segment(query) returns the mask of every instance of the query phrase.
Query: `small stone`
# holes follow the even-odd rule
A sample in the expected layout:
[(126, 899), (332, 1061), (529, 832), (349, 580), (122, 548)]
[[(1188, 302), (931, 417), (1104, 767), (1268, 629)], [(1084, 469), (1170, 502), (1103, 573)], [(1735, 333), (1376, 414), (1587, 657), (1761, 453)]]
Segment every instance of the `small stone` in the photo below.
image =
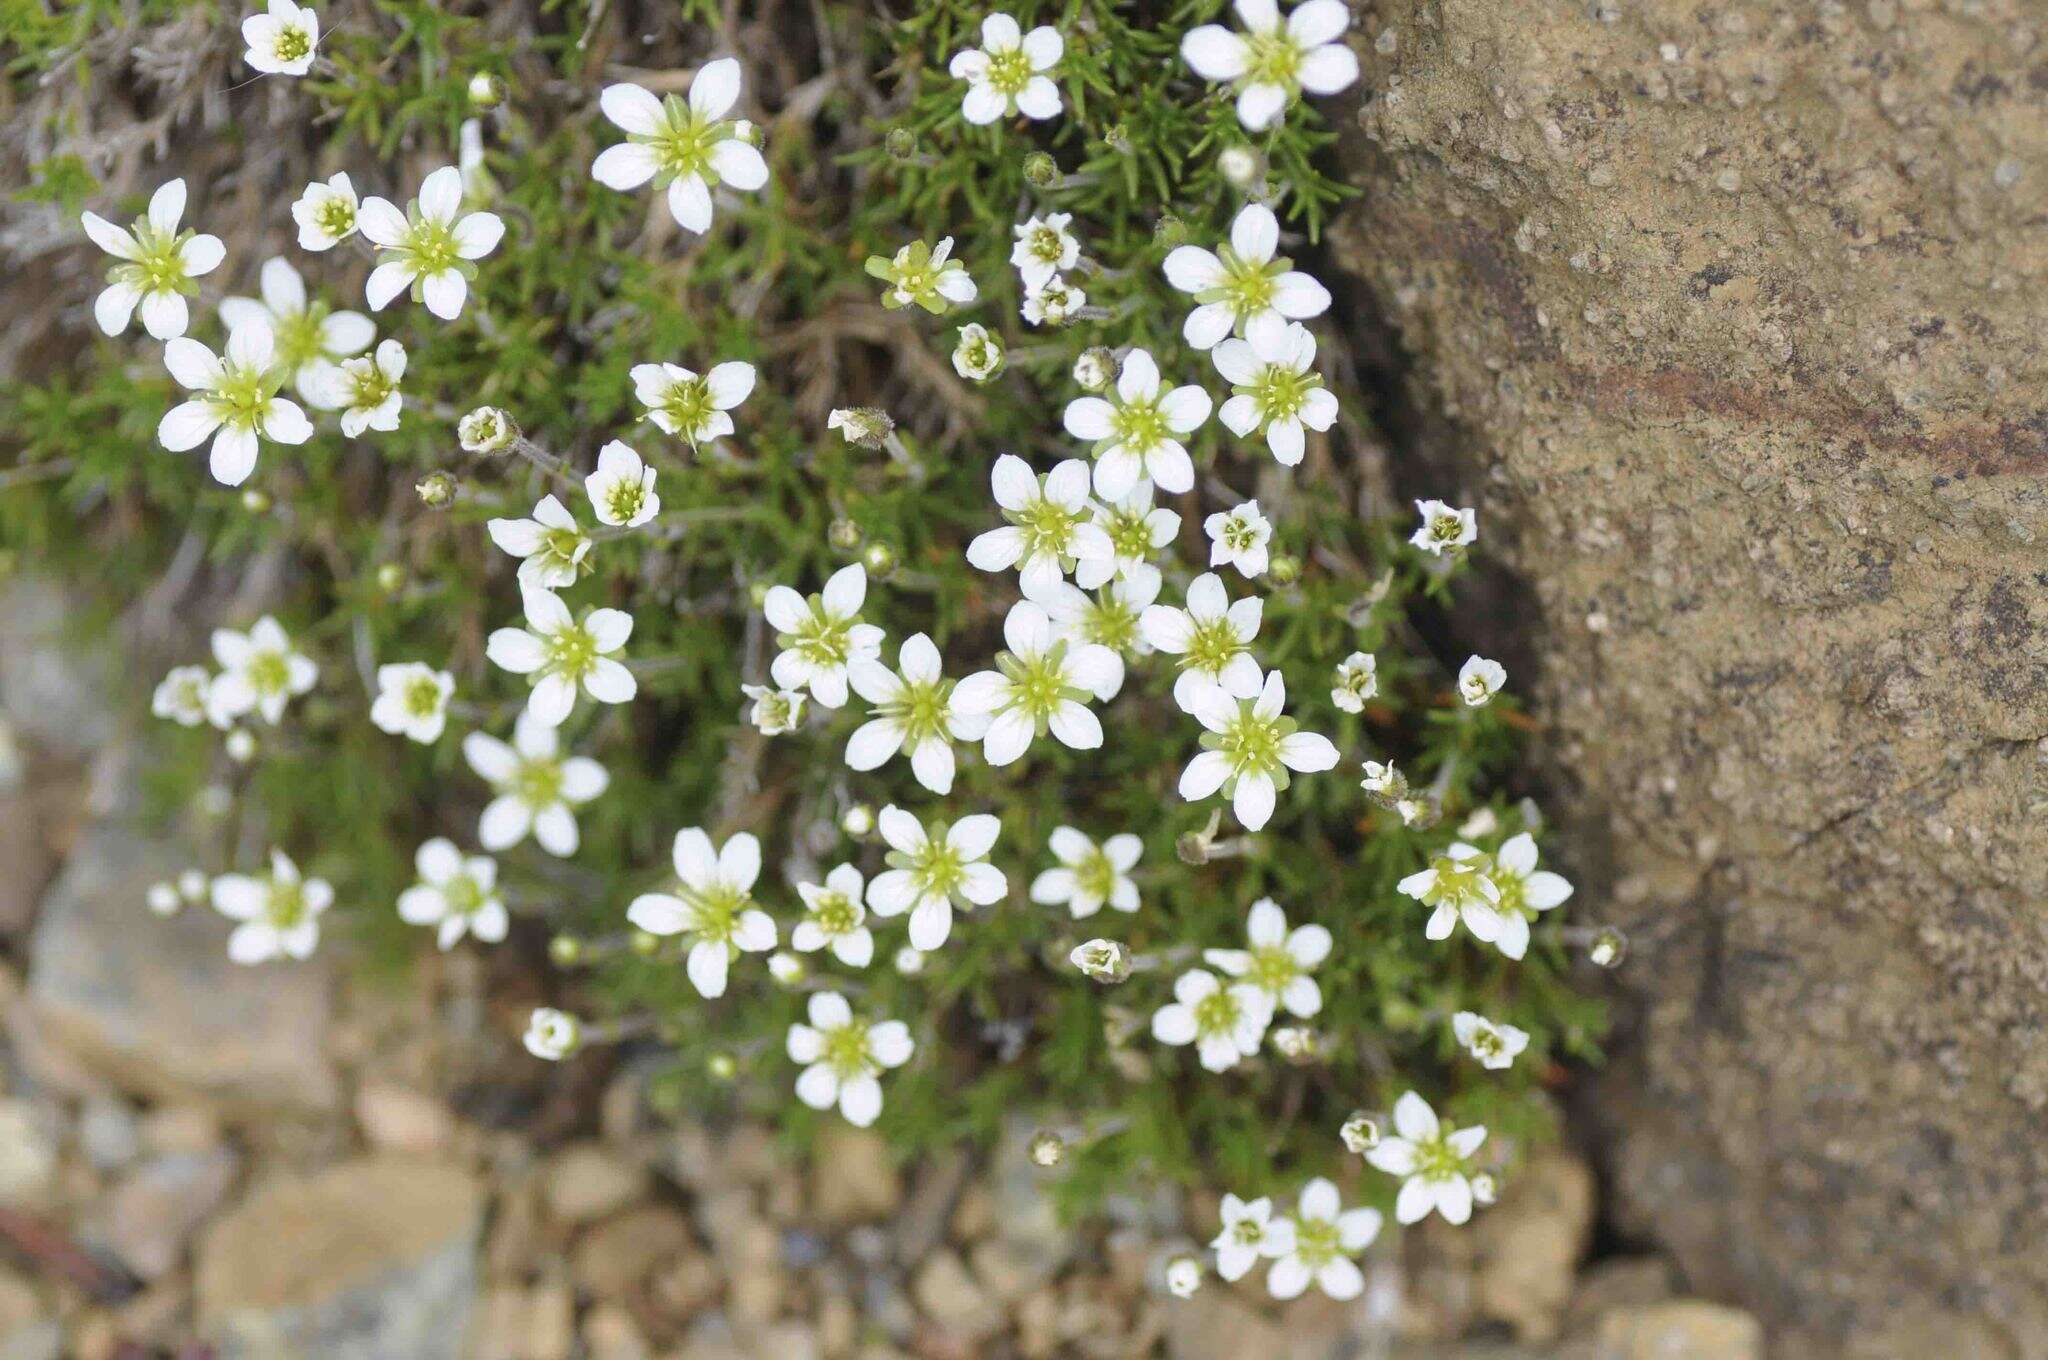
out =
[(6, 1337), (41, 1318), (48, 1311), (31, 1282), (0, 1266), (0, 1337)]
[(977, 1281), (956, 1253), (942, 1249), (930, 1255), (918, 1270), (912, 1285), (912, 1296), (924, 1314), (959, 1341), (973, 1342), (985, 1339), (1002, 1328), (1005, 1313)]
[(171, 1104), (158, 1107), (143, 1115), (138, 1124), (143, 1149), (153, 1154), (198, 1153), (210, 1151), (223, 1140), (221, 1123), (212, 1111), (201, 1105)]
[(1590, 1239), (1594, 1202), (1593, 1175), (1583, 1162), (1560, 1153), (1538, 1155), (1511, 1180), (1506, 1198), (1475, 1221), (1472, 1230), (1477, 1257), (1475, 1287), (1477, 1308), (1483, 1316), (1510, 1324), (1524, 1342), (1548, 1342), (1559, 1334), (1580, 1259)]
[(130, 1164), (140, 1152), (140, 1137), (138, 1121), (132, 1109), (116, 1097), (97, 1097), (87, 1100), (81, 1112), (78, 1128), (79, 1146), (95, 1169), (103, 1172), (117, 1170)]
[(1762, 1328), (1754, 1317), (1739, 1309), (1700, 1300), (1682, 1299), (1608, 1311), (1599, 1320), (1595, 1335), (1599, 1354), (1606, 1360), (1760, 1360), (1764, 1353)]
[(452, 1142), (455, 1128), (453, 1116), (442, 1103), (422, 1093), (396, 1084), (370, 1081), (358, 1088), (354, 1113), (368, 1143), (381, 1150), (421, 1155), (442, 1151)]
[(39, 1203), (48, 1192), (57, 1167), (58, 1149), (45, 1120), (35, 1106), (22, 1099), (0, 1100), (0, 1204)]
[(61, 1325), (55, 1319), (28, 1324), (0, 1338), (0, 1360), (63, 1360), (64, 1337)]
[(651, 1204), (631, 1209), (594, 1227), (579, 1240), (572, 1254), (572, 1273), (579, 1286), (596, 1297), (618, 1297), (634, 1290), (659, 1266), (694, 1248), (688, 1223), (680, 1213), (667, 1205)]
[(650, 1352), (647, 1342), (630, 1314), (618, 1305), (603, 1303), (593, 1307), (584, 1320), (581, 1332), (588, 1360), (649, 1360)]
[(717, 1298), (720, 1286), (719, 1274), (709, 1257), (692, 1252), (659, 1269), (652, 1279), (649, 1291), (650, 1301), (665, 1319), (678, 1324), (687, 1323)]
[(205, 1153), (171, 1153), (148, 1162), (110, 1191), (102, 1211), (99, 1231), (112, 1251), (133, 1274), (144, 1280), (156, 1280), (170, 1273), (178, 1264), (191, 1237), (224, 1201), (236, 1173), (239, 1158), (229, 1149), (221, 1146)]
[(970, 1248), (970, 1259), (974, 1274), (983, 1286), (1004, 1304), (1014, 1304), (1049, 1281), (1057, 1268), (1058, 1261), (1001, 1238), (986, 1238)]
[(1671, 1268), (1664, 1259), (1653, 1256), (1609, 1258), (1589, 1267), (1578, 1279), (1565, 1319), (1565, 1330), (1570, 1333), (1588, 1330), (1597, 1318), (1606, 1312), (1624, 1307), (1646, 1305), (1664, 1300), (1672, 1294)]
[(811, 1207), (821, 1225), (840, 1228), (858, 1222), (883, 1220), (891, 1216), (903, 1200), (903, 1182), (892, 1154), (878, 1134), (844, 1125), (834, 1125), (817, 1138), (812, 1161)]
[(647, 1169), (599, 1143), (574, 1144), (553, 1158), (545, 1169), (542, 1184), (547, 1207), (557, 1219), (578, 1226), (599, 1221), (645, 1197), (651, 1182)]
[(752, 1350), (759, 1356), (772, 1357), (776, 1360), (822, 1360), (823, 1352), (817, 1331), (804, 1322), (785, 1321), (763, 1329), (752, 1341)]

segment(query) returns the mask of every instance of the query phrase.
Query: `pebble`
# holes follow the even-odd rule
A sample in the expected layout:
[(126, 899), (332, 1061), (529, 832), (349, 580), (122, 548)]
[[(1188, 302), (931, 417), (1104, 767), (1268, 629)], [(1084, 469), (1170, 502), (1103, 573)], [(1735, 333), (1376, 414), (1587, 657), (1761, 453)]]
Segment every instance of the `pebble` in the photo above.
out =
[(652, 1182), (646, 1168), (599, 1143), (584, 1143), (569, 1147), (549, 1161), (543, 1175), (543, 1190), (548, 1209), (557, 1219), (579, 1226), (597, 1222), (645, 1197)]

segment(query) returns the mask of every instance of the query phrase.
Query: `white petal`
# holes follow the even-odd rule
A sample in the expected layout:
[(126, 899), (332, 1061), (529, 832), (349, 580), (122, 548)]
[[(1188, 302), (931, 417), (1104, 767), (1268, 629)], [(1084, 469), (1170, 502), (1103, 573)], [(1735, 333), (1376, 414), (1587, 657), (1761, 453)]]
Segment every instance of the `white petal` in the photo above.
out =
[(622, 83), (608, 86), (600, 93), (600, 108), (606, 118), (622, 130), (632, 134), (655, 135), (666, 125), (661, 99), (641, 87)]
[(1181, 49), (1184, 60), (1199, 76), (1214, 81), (1230, 81), (1241, 77), (1249, 67), (1249, 51), (1243, 39), (1222, 26), (1211, 24), (1197, 27), (1186, 34)]

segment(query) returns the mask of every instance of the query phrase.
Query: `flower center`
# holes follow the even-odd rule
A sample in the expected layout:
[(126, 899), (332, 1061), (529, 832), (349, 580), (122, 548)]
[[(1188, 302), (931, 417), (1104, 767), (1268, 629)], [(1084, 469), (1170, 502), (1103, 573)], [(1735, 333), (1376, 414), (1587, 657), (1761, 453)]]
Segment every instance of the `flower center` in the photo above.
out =
[(941, 838), (935, 837), (919, 852), (914, 861), (914, 871), (929, 896), (940, 897), (949, 895), (964, 882), (965, 869), (957, 853)]
[(1338, 1258), (1341, 1253), (1341, 1243), (1337, 1225), (1334, 1221), (1302, 1217), (1296, 1220), (1296, 1254), (1303, 1263), (1313, 1269), (1325, 1265)]
[(1130, 607), (1114, 597), (1105, 595), (1084, 617), (1084, 631), (1088, 640), (1120, 652), (1128, 651), (1136, 644), (1138, 636), (1138, 616)]
[(1260, 946), (1251, 950), (1250, 979), (1263, 990), (1276, 995), (1285, 990), (1299, 973), (1297, 963), (1283, 946)]
[(701, 376), (673, 381), (664, 394), (661, 408), (682, 434), (693, 439), (715, 411), (707, 380)]
[(418, 273), (423, 276), (432, 276), (457, 267), (460, 257), (455, 237), (449, 226), (432, 219), (418, 217), (411, 223), (406, 248)]
[(1238, 256), (1229, 245), (1218, 246), (1218, 256), (1224, 267), (1224, 276), (1219, 288), (1224, 300), (1228, 300), (1241, 315), (1262, 312), (1271, 306), (1277, 291), (1276, 276), (1285, 267), (1282, 261), (1258, 261)]
[(683, 893), (693, 909), (692, 932), (703, 940), (711, 942), (729, 942), (735, 932), (739, 915), (751, 904), (751, 898), (744, 892), (718, 883), (701, 891), (685, 888)]
[(1194, 1012), (1198, 1032), (1205, 1035), (1226, 1034), (1235, 1027), (1239, 1018), (1239, 1006), (1227, 987), (1220, 987), (1195, 1003)]
[(1021, 46), (1004, 50), (987, 52), (988, 64), (985, 78), (988, 84), (1000, 93), (1013, 97), (1027, 86), (1033, 74), (1031, 63)]
[(1152, 549), (1152, 534), (1147, 512), (1127, 512), (1118, 510), (1111, 512), (1103, 526), (1111, 541), (1114, 552), (1118, 558), (1141, 561), (1149, 555)]
[(1101, 849), (1096, 849), (1074, 871), (1076, 884), (1086, 896), (1106, 901), (1111, 895), (1116, 883), (1117, 873), (1115, 866)]
[(705, 175), (710, 168), (710, 153), (713, 146), (727, 136), (727, 124), (722, 121), (708, 121), (701, 118), (682, 100), (672, 95), (665, 100), (665, 126), (655, 134), (630, 134), (628, 140), (648, 145), (655, 155), (664, 182), (694, 174)]
[(304, 29), (289, 26), (280, 30), (274, 43), (274, 54), (281, 62), (297, 61), (307, 56), (311, 50), (311, 42)]
[[(346, 370), (350, 383), (349, 408), (356, 410), (374, 410), (387, 400), (396, 389), (396, 385), (372, 359), (351, 361)], [(557, 540), (568, 531), (550, 531)], [(559, 551), (559, 545), (551, 541), (551, 550)]]
[(442, 887), (442, 895), (451, 914), (466, 916), (473, 915), (484, 906), (486, 897), (477, 881), (468, 874), (458, 874)]
[(440, 710), (442, 696), (440, 687), (432, 678), (420, 677), (410, 682), (406, 688), (403, 700), (406, 711), (414, 717), (424, 718), (432, 716)]
[(1047, 651), (1034, 657), (1020, 657), (1006, 652), (998, 657), (998, 667), (1010, 679), (1012, 703), (1040, 724), (1047, 723), (1065, 700), (1081, 698), (1080, 692), (1068, 683), (1065, 669), (1066, 641), (1061, 639), (1053, 642)]
[(279, 929), (290, 929), (305, 920), (307, 904), (300, 883), (272, 880), (267, 905), (267, 917), (270, 924)]
[(1140, 401), (1119, 406), (1111, 422), (1118, 441), (1135, 452), (1148, 452), (1169, 434), (1165, 419), (1154, 401)]
[(1220, 618), (1196, 623), (1182, 662), (1184, 668), (1213, 675), (1218, 674), (1245, 648), (1226, 618)]
[(253, 430), (259, 428), (274, 390), (264, 373), (240, 365), (224, 364), (220, 378), (207, 397), (208, 404), (224, 425)]
[(594, 638), (581, 624), (570, 624), (547, 638), (548, 668), (571, 680), (579, 679), (592, 669), (598, 654)]
[(854, 1018), (841, 1028), (824, 1032), (821, 1060), (843, 1080), (868, 1074), (877, 1069), (869, 1053), (867, 1022)]
[(861, 910), (846, 894), (830, 891), (818, 899), (811, 912), (813, 921), (825, 935), (835, 937), (850, 933), (861, 924)]
[(132, 230), (138, 249), (137, 259), (115, 266), (109, 273), (110, 280), (126, 282), (144, 293), (197, 293), (196, 284), (189, 278), (182, 254), (182, 242), (194, 234), (160, 233), (145, 220), (135, 224)]
[(882, 711), (903, 730), (906, 744), (913, 747), (930, 738), (950, 736), (948, 726), (949, 700), (954, 681), (941, 680), (927, 684), (908, 684)]
[(645, 499), (644, 488), (638, 480), (621, 480), (613, 483), (606, 491), (607, 508), (612, 518), (628, 522), (639, 514)]
[(1064, 256), (1064, 244), (1061, 234), (1055, 229), (1040, 225), (1031, 231), (1027, 239), (1027, 253), (1036, 260), (1049, 265), (1057, 265)]
[(324, 356), (324, 349), (321, 324), (327, 309), (324, 304), (314, 302), (301, 311), (272, 315), (275, 340), (275, 361), (279, 370), (287, 375), (296, 374), (301, 367)]
[(559, 766), (555, 761), (524, 761), (515, 774), (511, 784), (514, 795), (529, 808), (537, 811), (553, 806), (561, 801), (562, 778)]
[(1246, 34), (1247, 60), (1246, 83), (1278, 85), (1290, 91), (1298, 88), (1299, 71), (1304, 54), (1282, 27), (1271, 32)]
[(1478, 886), (1481, 879), (1484, 862), (1479, 859), (1459, 860), (1446, 857), (1436, 857), (1431, 866), (1436, 876), (1434, 890), (1430, 895), (1431, 905), (1442, 900), (1458, 904), (1481, 897)]
[(1283, 719), (1268, 719), (1257, 716), (1251, 700), (1240, 700), (1240, 715), (1222, 737), (1220, 748), (1230, 761), (1235, 774), (1276, 771), (1280, 765), (1278, 754), (1281, 740), (1286, 735), (1282, 728)]
[(315, 221), (328, 236), (345, 237), (355, 229), (357, 213), (355, 205), (345, 198), (338, 195), (331, 195), (320, 201), (315, 210)]
[(1250, 1219), (1241, 1219), (1233, 1226), (1232, 1236), (1236, 1244), (1247, 1247), (1257, 1247), (1263, 1242), (1266, 1234), (1265, 1226)]
[(1454, 546), (1461, 536), (1463, 526), (1458, 516), (1443, 514), (1436, 517), (1430, 522), (1429, 535), (1432, 541), (1448, 546)]
[(1081, 512), (1069, 510), (1055, 502), (1041, 497), (1028, 505), (1014, 516), (1013, 521), (1024, 533), (1027, 545), (1026, 558), (1042, 555), (1063, 555), (1082, 516)]
[(1446, 1181), (1463, 1174), (1464, 1161), (1442, 1136), (1416, 1145), (1416, 1167), (1413, 1174), (1425, 1180), (1434, 1181)]
[(1257, 535), (1255, 528), (1249, 521), (1240, 519), (1227, 520), (1223, 527), (1222, 537), (1226, 547), (1235, 553), (1242, 553), (1256, 547)]
[(811, 618), (805, 631), (792, 637), (785, 645), (799, 651), (812, 665), (822, 667), (841, 667), (850, 657), (851, 621), (832, 619), (823, 614), (821, 605), (814, 603)]
[(1268, 364), (1249, 392), (1269, 421), (1295, 418), (1302, 410), (1307, 393), (1317, 384), (1313, 375), (1296, 371), (1278, 364)]
[(289, 684), (289, 667), (284, 655), (275, 651), (266, 651), (254, 654), (250, 659), (245, 672), (249, 684), (260, 694), (269, 695), (283, 692)]

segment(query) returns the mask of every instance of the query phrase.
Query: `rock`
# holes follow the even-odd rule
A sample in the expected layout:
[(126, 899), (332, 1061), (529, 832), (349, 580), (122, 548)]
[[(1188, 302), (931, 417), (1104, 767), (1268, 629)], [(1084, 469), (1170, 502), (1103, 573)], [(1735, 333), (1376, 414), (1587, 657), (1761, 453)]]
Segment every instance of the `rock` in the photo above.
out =
[(138, 1122), (142, 1146), (150, 1154), (209, 1152), (222, 1141), (223, 1133), (220, 1121), (213, 1111), (201, 1105), (173, 1104), (156, 1107), (143, 1115)]
[(30, 1281), (0, 1266), (0, 1337), (4, 1337), (39, 1320), (49, 1310)]
[(199, 1333), (220, 1344), (222, 1360), (265, 1360), (282, 1352), (321, 1356), (325, 1360), (458, 1360), (473, 1301), (484, 1198), (474, 1177), (457, 1165), (371, 1157), (344, 1162), (309, 1176), (278, 1174), (257, 1185), (238, 1207), (209, 1226), (200, 1239), (196, 1272), (196, 1309)]
[(456, 1122), (447, 1107), (433, 1097), (403, 1086), (373, 1080), (364, 1082), (358, 1089), (354, 1104), (356, 1119), (371, 1147), (382, 1151), (415, 1155), (426, 1155), (445, 1150), (453, 1140)]
[(1572, 1332), (1588, 1330), (1600, 1315), (1612, 1309), (1656, 1303), (1670, 1297), (1673, 1292), (1670, 1267), (1663, 1258), (1650, 1256), (1612, 1258), (1595, 1263), (1582, 1273), (1576, 1285), (1565, 1319), (1565, 1331)]
[(1050, 1280), (1058, 1264), (1041, 1253), (1033, 1251), (1004, 1239), (987, 1238), (974, 1244), (969, 1251), (969, 1259), (975, 1277), (988, 1291), (1005, 1304), (1014, 1304)]
[(335, 1107), (340, 1087), (322, 1047), (329, 1020), (329, 975), (318, 962), (240, 967), (225, 954), (226, 924), (208, 911), (188, 911), (168, 921), (150, 917), (142, 903), (148, 885), (187, 867), (187, 856), (111, 825), (89, 833), (46, 896), (33, 937), (26, 1011), (37, 1031), (100, 1077), (130, 1091), (162, 1099), (204, 1097), (257, 1114)]
[(237, 1171), (238, 1157), (224, 1146), (205, 1153), (173, 1153), (151, 1160), (121, 1182), (108, 1195), (100, 1214), (98, 1230), (109, 1248), (133, 1274), (144, 1280), (157, 1280), (176, 1268), (192, 1235), (225, 1199)]
[(1579, 1263), (1591, 1235), (1595, 1190), (1592, 1172), (1582, 1161), (1558, 1151), (1536, 1155), (1511, 1179), (1500, 1203), (1476, 1219), (1471, 1228), (1477, 1250), (1475, 1294), (1481, 1316), (1510, 1324), (1522, 1341), (1550, 1341), (1559, 1334)]
[(577, 1243), (572, 1254), (572, 1272), (578, 1287), (597, 1297), (620, 1297), (636, 1290), (657, 1267), (694, 1248), (688, 1221), (677, 1211), (663, 1204), (646, 1204), (629, 1210), (590, 1229)]
[(581, 1332), (588, 1360), (649, 1360), (649, 1346), (630, 1313), (616, 1304), (601, 1303), (593, 1307), (584, 1320)]
[(552, 1158), (543, 1172), (543, 1192), (549, 1210), (556, 1218), (573, 1225), (584, 1225), (598, 1221), (644, 1197), (652, 1183), (646, 1168), (603, 1145), (595, 1142), (573, 1145)]
[(1611, 1310), (1600, 1318), (1594, 1335), (1599, 1360), (1762, 1360), (1764, 1353), (1763, 1329), (1754, 1317), (1742, 1310), (1698, 1300), (1683, 1299)]
[(58, 1146), (50, 1128), (52, 1121), (37, 1107), (24, 1099), (0, 1099), (0, 1204), (35, 1204), (47, 1197), (57, 1168)]
[(62, 1360), (64, 1343), (62, 1326), (56, 1320), (46, 1320), (29, 1324), (0, 1337), (0, 1360)]
[(507, 1286), (488, 1290), (480, 1300), (468, 1340), (467, 1360), (569, 1360), (576, 1346), (573, 1299), (566, 1287), (545, 1286), (531, 1290)]
[(775, 1360), (822, 1360), (823, 1353), (817, 1331), (807, 1324), (795, 1321), (785, 1321), (766, 1327), (750, 1340), (750, 1348), (757, 1357), (771, 1357)]
[(781, 1252), (781, 1233), (756, 1209), (754, 1192), (740, 1186), (712, 1193), (699, 1205), (699, 1222), (710, 1241), (718, 1265), (727, 1282), (727, 1307), (736, 1326), (764, 1323), (779, 1314), (787, 1283)]
[(102, 1172), (118, 1170), (132, 1162), (140, 1152), (140, 1135), (138, 1119), (126, 1102), (112, 1096), (96, 1096), (85, 1101), (78, 1124), (78, 1136), (81, 1149), (95, 1169)]
[(811, 1162), (811, 1213), (826, 1227), (844, 1227), (858, 1222), (883, 1220), (891, 1216), (902, 1202), (903, 1184), (896, 1162), (885, 1142), (875, 1133), (834, 1122), (815, 1139)]
[(20, 737), (47, 750), (75, 759), (90, 755), (108, 742), (117, 728), (108, 681), (111, 653), (102, 643), (81, 641), (73, 632), (78, 616), (62, 588), (46, 578), (19, 576), (0, 586), (0, 634), (8, 643), (0, 652), (0, 709)]
[(1265, 1318), (1213, 1280), (1193, 1297), (1176, 1301), (1166, 1314), (1168, 1360), (1233, 1360), (1255, 1356), (1275, 1360), (1287, 1354), (1288, 1337), (1284, 1327)]
[(8, 789), (0, 779), (0, 935), (16, 935), (28, 928), (34, 919), (36, 904), (44, 887), (56, 867), (56, 857), (47, 846), (36, 821), (34, 802), (25, 788)]
[(911, 1293), (920, 1310), (955, 1340), (972, 1343), (990, 1337), (1004, 1326), (1004, 1310), (982, 1287), (956, 1253), (943, 1248), (931, 1254), (915, 1274)]

